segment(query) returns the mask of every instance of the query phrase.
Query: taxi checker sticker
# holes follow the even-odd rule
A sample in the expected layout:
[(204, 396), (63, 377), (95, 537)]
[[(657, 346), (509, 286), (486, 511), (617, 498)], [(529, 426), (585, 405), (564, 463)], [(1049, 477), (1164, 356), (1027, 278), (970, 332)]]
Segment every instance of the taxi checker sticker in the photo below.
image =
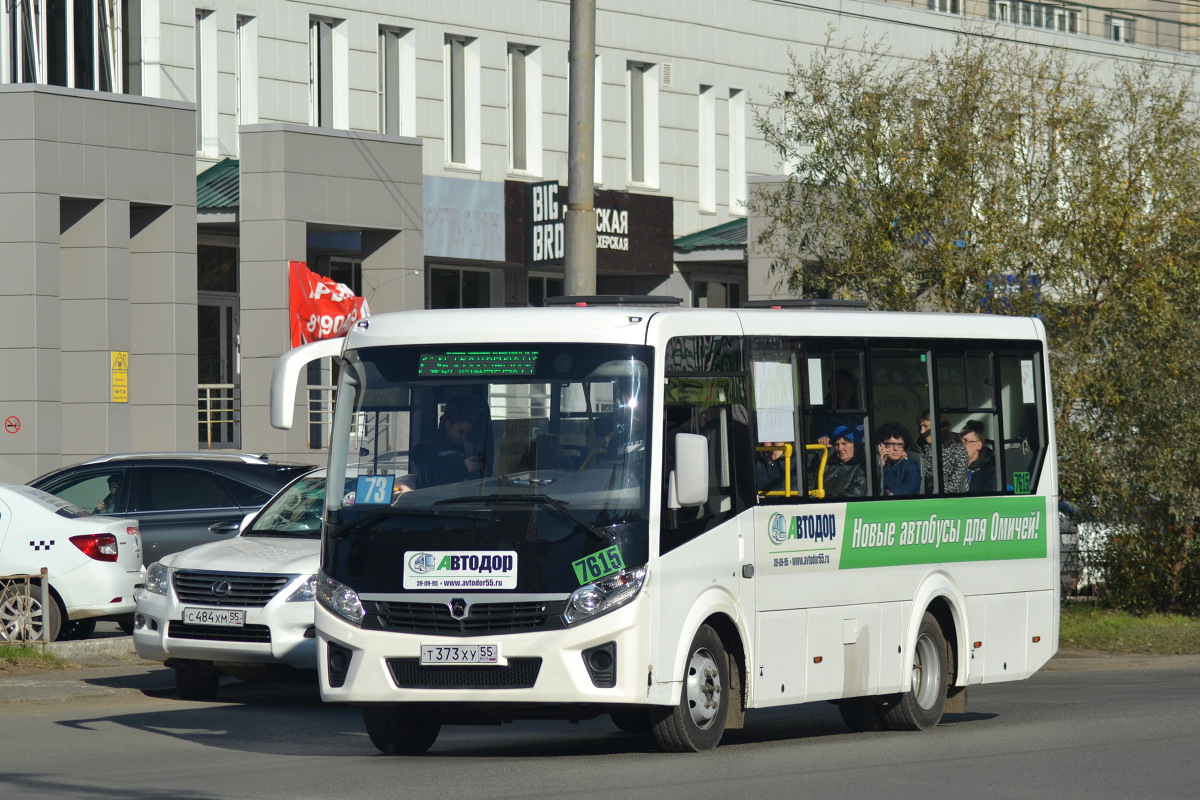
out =
[(513, 551), (466, 552), (460, 551), (416, 551), (406, 553), (403, 577), (403, 588), (407, 590), (414, 589), (515, 589), (517, 584), (517, 553)]

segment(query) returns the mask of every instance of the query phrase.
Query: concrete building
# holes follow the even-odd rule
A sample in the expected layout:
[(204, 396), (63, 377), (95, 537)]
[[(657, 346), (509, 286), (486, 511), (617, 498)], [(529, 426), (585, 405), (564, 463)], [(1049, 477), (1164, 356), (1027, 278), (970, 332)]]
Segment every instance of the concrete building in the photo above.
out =
[[(299, 404), (309, 423), (285, 435), (269, 427), (266, 410), (270, 368), (288, 339), (287, 263), (298, 260), (366, 296), (373, 312), (431, 307), (533, 305), (563, 290), (556, 227), (567, 180), (568, 0), (350, 0), (337, 4), (284, 0), (28, 0), (0, 10), (0, 356), (9, 378), (0, 389), (0, 481), (23, 482), (64, 463), (107, 452), (231, 447), (320, 462), (330, 375), (316, 370)], [(598, 0), (595, 200), (599, 211), (598, 292), (675, 294), (691, 305), (735, 305), (773, 292), (746, 249), (745, 198), (748, 184), (782, 171), (756, 131), (755, 116), (785, 83), (791, 52), (803, 59), (834, 28), (844, 42), (885, 41), (894, 58), (919, 58), (975, 25), (997, 35), (1097, 56), (1193, 60), (1198, 40), (1192, 11), (1162, 0), (1140, 0), (1119, 10), (1077, 4), (970, 0), (859, 2), (763, 0)]]

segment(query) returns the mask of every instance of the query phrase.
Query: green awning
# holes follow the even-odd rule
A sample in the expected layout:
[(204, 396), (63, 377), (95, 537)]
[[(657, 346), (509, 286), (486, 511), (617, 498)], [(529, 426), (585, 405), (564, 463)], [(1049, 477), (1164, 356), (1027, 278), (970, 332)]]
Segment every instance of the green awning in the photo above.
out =
[(227, 158), (214, 165), (197, 176), (197, 209), (230, 208), (238, 208), (240, 199), (240, 166), (238, 160)]
[(679, 251), (690, 252), (697, 249), (743, 247), (747, 245), (748, 231), (747, 218), (738, 218), (723, 224), (678, 238), (674, 242), (675, 249)]

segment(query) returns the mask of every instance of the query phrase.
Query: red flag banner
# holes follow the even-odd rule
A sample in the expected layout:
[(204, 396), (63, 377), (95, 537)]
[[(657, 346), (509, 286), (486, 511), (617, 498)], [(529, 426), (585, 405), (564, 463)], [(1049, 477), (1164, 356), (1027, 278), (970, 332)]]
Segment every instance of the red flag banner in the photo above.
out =
[(344, 336), (355, 322), (368, 316), (370, 312), (365, 299), (357, 296), (345, 285), (311, 271), (304, 262), (290, 261), (290, 326), (292, 347), (319, 340)]

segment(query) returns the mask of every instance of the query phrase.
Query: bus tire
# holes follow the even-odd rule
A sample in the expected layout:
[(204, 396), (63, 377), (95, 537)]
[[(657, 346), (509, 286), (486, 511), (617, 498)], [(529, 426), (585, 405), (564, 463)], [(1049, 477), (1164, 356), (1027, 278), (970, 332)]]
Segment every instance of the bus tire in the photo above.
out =
[(184, 664), (173, 667), (174, 676), (177, 692), (181, 699), (192, 701), (209, 701), (215, 698), (219, 689), (220, 673), (212, 668), (188, 664)]
[(363, 709), (364, 726), (373, 744), (383, 753), (389, 755), (414, 755), (426, 752), (432, 746), (440, 732), (441, 724), (437, 718), (427, 713), (421, 714), (398, 706), (368, 706)]
[(857, 732), (883, 731), (888, 729), (884, 716), (884, 710), (878, 699), (873, 697), (856, 697), (843, 699), (836, 702), (843, 721), (852, 731)]
[(910, 689), (900, 694), (882, 713), (888, 729), (900, 731), (922, 731), (934, 728), (939, 722), (943, 713), (947, 690), (949, 670), (949, 657), (947, 644), (937, 619), (927, 611), (923, 617), (912, 656), (912, 683)]
[(661, 707), (651, 712), (652, 731), (660, 747), (669, 752), (698, 752), (714, 749), (723, 736), (730, 699), (727, 694), (729, 687), (728, 659), (721, 639), (711, 627), (703, 624), (697, 632), (688, 651), (679, 703), (672, 707)]

